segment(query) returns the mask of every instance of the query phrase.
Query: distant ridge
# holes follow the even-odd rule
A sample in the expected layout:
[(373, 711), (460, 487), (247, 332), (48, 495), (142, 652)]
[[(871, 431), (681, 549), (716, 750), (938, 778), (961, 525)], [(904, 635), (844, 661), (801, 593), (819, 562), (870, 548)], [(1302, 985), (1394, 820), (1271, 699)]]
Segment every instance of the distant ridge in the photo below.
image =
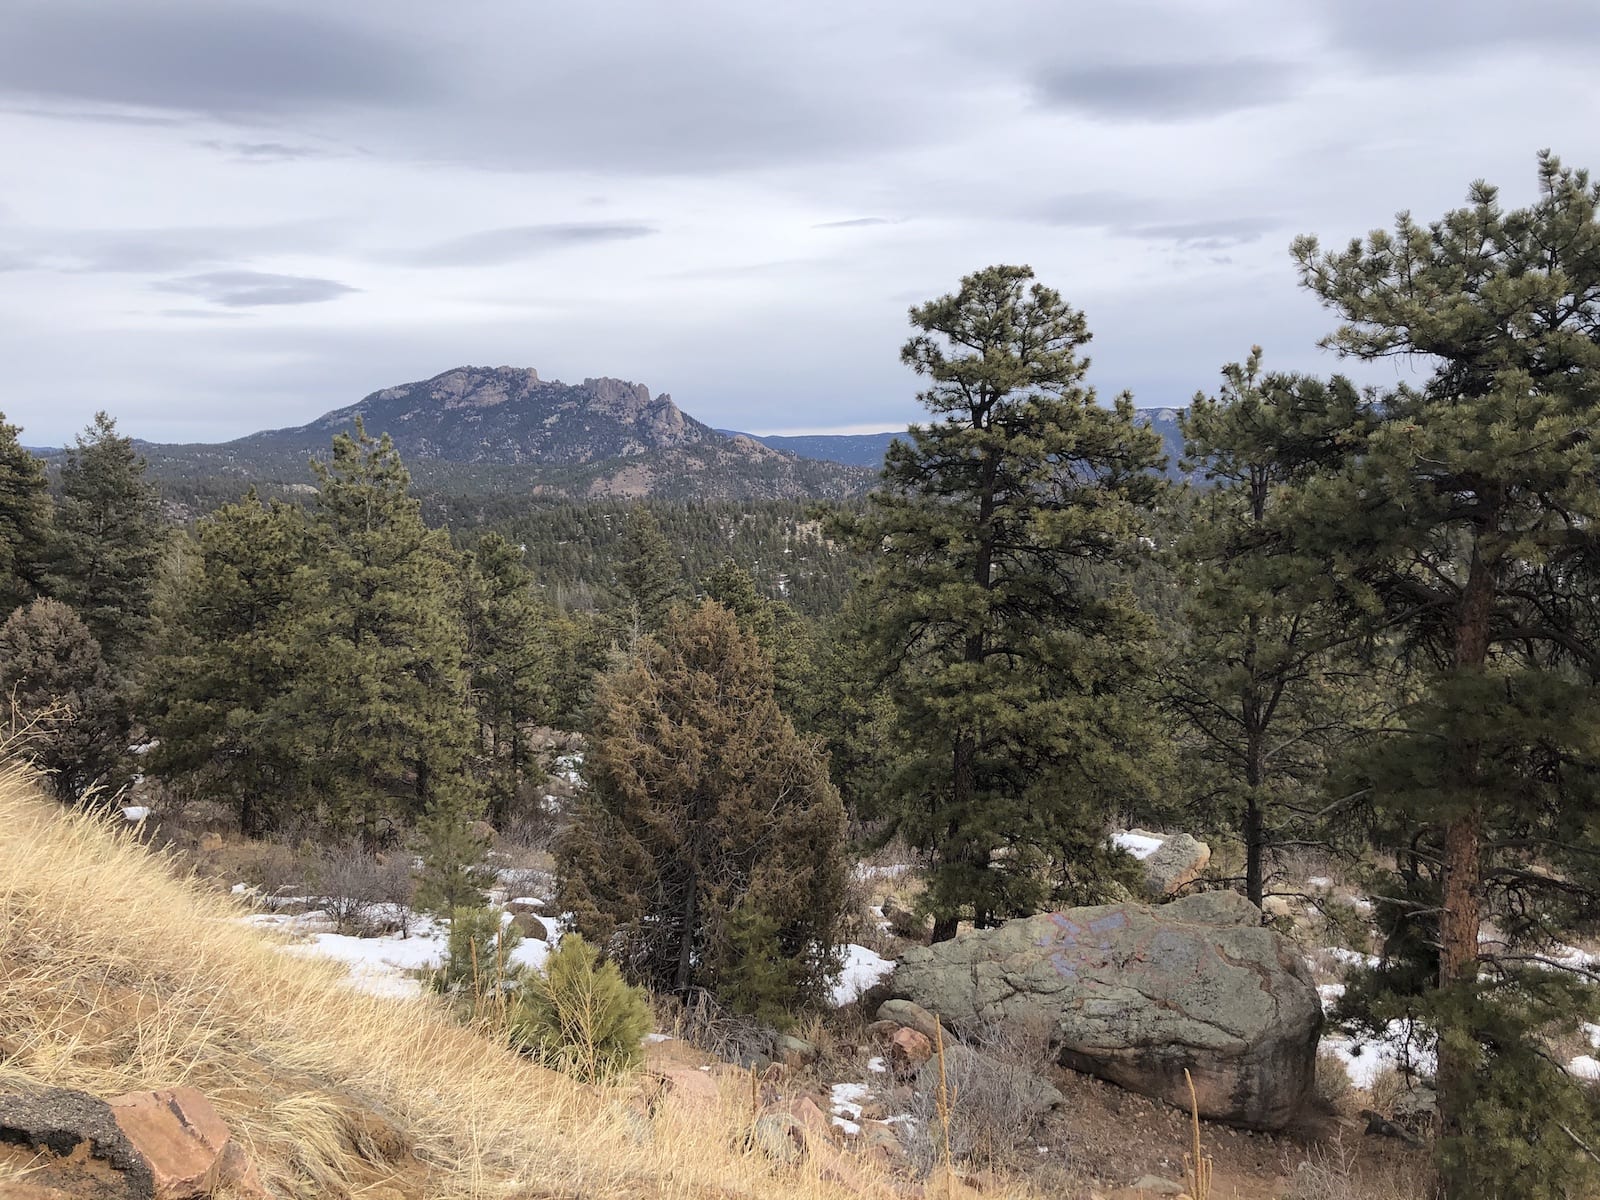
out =
[(385, 388), (301, 426), (264, 431), (222, 444), (139, 444), (157, 478), (177, 481), (229, 480), (287, 486), (308, 482), (308, 458), (327, 455), (333, 436), (361, 419), (370, 435), (389, 434), (419, 486), (433, 491), (472, 494), (521, 491), (555, 496), (703, 499), (843, 499), (870, 488), (875, 471), (798, 456), (743, 436), (726, 436), (682, 412), (667, 394), (653, 395), (643, 384), (606, 377), (587, 378), (579, 385), (541, 379), (534, 368), (465, 366), (423, 380)]
[[(743, 435), (774, 449), (786, 451), (802, 458), (869, 468), (875, 471), (880, 469), (889, 446), (896, 438), (905, 438), (905, 430), (877, 433), (842, 435)], [(1178, 427), (1178, 415), (1183, 410), (1170, 408), (1150, 408), (1138, 410), (1138, 418), (1153, 426), (1161, 436), (1168, 460), (1167, 474), (1174, 479), (1186, 477), (1178, 465), (1183, 449), (1182, 437)], [(733, 436), (732, 430), (719, 431)]]

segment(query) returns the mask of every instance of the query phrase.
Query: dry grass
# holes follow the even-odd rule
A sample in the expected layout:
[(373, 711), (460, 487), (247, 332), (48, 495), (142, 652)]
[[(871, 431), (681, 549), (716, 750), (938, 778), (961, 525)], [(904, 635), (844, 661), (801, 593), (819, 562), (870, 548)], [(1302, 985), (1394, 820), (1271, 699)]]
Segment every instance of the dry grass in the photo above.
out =
[[(340, 965), (285, 955), (236, 919), (244, 912), (234, 902), (176, 874), (129, 833), (43, 801), (17, 770), (0, 770), (0, 1029), (7, 1044), (0, 1056), (0, 1087), (59, 1085), (101, 1094), (188, 1084), (208, 1094), (255, 1159), (273, 1192), (286, 1197), (347, 1197), (386, 1183), (411, 1196), (454, 1198), (547, 1196), (821, 1198), (856, 1194), (821, 1179), (813, 1165), (779, 1168), (757, 1154), (739, 1152), (737, 1132), (749, 1119), (747, 1099), (730, 1094), (722, 1111), (701, 1114), (668, 1106), (653, 1119), (653, 1137), (617, 1117), (619, 1093), (586, 1088), (533, 1065), (454, 1021), (435, 999), (381, 999), (352, 990)], [(412, 1151), (389, 1162), (371, 1151), (370, 1122), (375, 1112)]]

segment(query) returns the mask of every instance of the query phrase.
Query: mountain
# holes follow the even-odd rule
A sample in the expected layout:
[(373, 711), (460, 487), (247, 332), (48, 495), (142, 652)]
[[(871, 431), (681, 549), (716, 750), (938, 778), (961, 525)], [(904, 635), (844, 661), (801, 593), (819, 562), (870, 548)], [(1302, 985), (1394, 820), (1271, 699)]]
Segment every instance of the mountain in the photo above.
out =
[(729, 430), (718, 430), (725, 435), (748, 437), (770, 448), (788, 452), (803, 458), (871, 468), (875, 471), (880, 468), (890, 443), (905, 436), (904, 431), (849, 435), (763, 435), (739, 434)]
[[(748, 437), (770, 448), (789, 452), (803, 458), (870, 468), (875, 471), (880, 468), (890, 443), (905, 436), (904, 431), (851, 435), (750, 435), (721, 430), (726, 435)], [(1168, 460), (1167, 474), (1174, 479), (1186, 477), (1179, 467), (1183, 444), (1177, 420), (1180, 409), (1139, 409), (1138, 418), (1154, 427), (1161, 436)]]
[(291, 486), (308, 482), (307, 459), (326, 455), (332, 437), (361, 418), (369, 434), (389, 434), (420, 488), (474, 495), (492, 491), (520, 491), (576, 497), (653, 497), (693, 499), (844, 498), (869, 488), (875, 472), (800, 457), (741, 436), (728, 437), (687, 415), (664, 393), (653, 397), (645, 385), (608, 378), (588, 378), (578, 385), (542, 380), (534, 369), (459, 367), (426, 380), (383, 389), (303, 426), (264, 431), (220, 445), (140, 444), (154, 474), (168, 483), (225, 480)]

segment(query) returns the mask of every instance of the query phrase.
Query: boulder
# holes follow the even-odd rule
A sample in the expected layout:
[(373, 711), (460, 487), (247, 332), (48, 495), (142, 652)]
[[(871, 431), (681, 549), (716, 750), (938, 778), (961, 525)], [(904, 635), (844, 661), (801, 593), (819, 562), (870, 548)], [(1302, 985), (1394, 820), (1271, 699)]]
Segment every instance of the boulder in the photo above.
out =
[(1166, 838), (1158, 849), (1142, 860), (1147, 888), (1153, 898), (1160, 899), (1174, 894), (1198, 878), (1209, 864), (1211, 855), (1209, 847), (1186, 833), (1180, 833)]
[(0, 1142), (16, 1144), (63, 1159), (84, 1155), (104, 1162), (115, 1172), (99, 1194), (108, 1197), (120, 1194), (132, 1200), (143, 1200), (154, 1195), (154, 1183), (149, 1167), (117, 1122), (105, 1101), (86, 1093), (60, 1088), (50, 1088), (26, 1093), (0, 1093)]
[(797, 1069), (814, 1063), (819, 1056), (819, 1051), (814, 1044), (804, 1039), (791, 1035), (780, 1035), (776, 1041), (774, 1049), (777, 1060), (789, 1069)]
[(167, 1090), (130, 1093), (108, 1101), (113, 1119), (150, 1168), (156, 1200), (190, 1200), (223, 1189), (233, 1196), (267, 1196), (243, 1148), (233, 1141), (227, 1125), (204, 1096), (192, 1088), (183, 1087)]
[(892, 1022), (897, 1026), (913, 1029), (931, 1041), (936, 1042), (941, 1036), (935, 1016), (919, 1005), (903, 998), (894, 998), (882, 1002), (876, 1011), (876, 1023)]
[(1183, 1071), (1192, 1072), (1202, 1116), (1249, 1128), (1279, 1130), (1291, 1121), (1312, 1089), (1322, 1013), (1319, 997), (1303, 958), (1283, 936), (1261, 926), (1261, 912), (1234, 892), (1197, 894), (1159, 907), (1125, 904), (1073, 909), (1008, 922), (994, 929), (969, 931), (931, 947), (909, 947), (888, 983), (895, 995), (913, 1001), (956, 1025), (998, 1024), (1026, 1032), (1046, 1027), (1061, 1064), (1187, 1109), (1190, 1100)]
[(898, 1076), (904, 1077), (914, 1074), (935, 1055), (934, 1045), (925, 1035), (910, 1027), (899, 1027), (889, 1039), (888, 1056), (890, 1066)]
[(549, 938), (547, 927), (541, 919), (531, 911), (517, 911), (512, 913), (511, 924), (527, 939), (548, 942)]

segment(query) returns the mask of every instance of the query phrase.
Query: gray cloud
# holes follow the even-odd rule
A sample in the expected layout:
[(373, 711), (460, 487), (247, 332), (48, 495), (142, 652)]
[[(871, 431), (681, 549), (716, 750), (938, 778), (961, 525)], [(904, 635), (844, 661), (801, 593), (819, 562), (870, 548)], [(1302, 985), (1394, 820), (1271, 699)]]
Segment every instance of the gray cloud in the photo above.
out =
[(901, 219), (872, 216), (826, 222), (815, 224), (811, 228), (824, 229), (856, 228), (898, 224)]
[(1278, 227), (1278, 222), (1272, 218), (1255, 216), (1241, 216), (1132, 226), (1120, 231), (1134, 237), (1160, 241), (1170, 241), (1184, 249), (1220, 249), (1259, 240), (1265, 233)]
[(539, 224), (487, 230), (451, 239), (397, 256), (399, 260), (410, 265), (429, 267), (483, 266), (533, 257), (562, 248), (651, 237), (659, 231), (644, 222), (575, 222)]
[(209, 302), (231, 308), (307, 304), (331, 300), (361, 290), (331, 279), (266, 273), (246, 270), (229, 270), (205, 273), (164, 281), (155, 285), (158, 290), (196, 296)]
[(272, 141), (230, 141), (218, 139), (205, 139), (195, 143), (204, 148), (214, 150), (226, 155), (234, 161), (266, 164), (334, 157), (336, 152), (323, 148)]
[(1419, 66), (1468, 61), (1492, 56), (1503, 60), (1509, 52), (1534, 50), (1566, 57), (1589, 58), (1600, 46), (1600, 7), (1587, 0), (1526, 0), (1516, 5), (1497, 0), (1451, 0), (1447, 14), (1433, 5), (1385, 0), (1321, 0), (1322, 16), (1328, 39), (1334, 47), (1358, 61), (1385, 71), (1415, 71)]
[(8, 7), (5, 38), (0, 39), (0, 90), (18, 94), (229, 116), (294, 112), (326, 105), (408, 103), (433, 95), (437, 91), (426, 58), (373, 28), (361, 29), (316, 13), (273, 9), (233, 0), (225, 4), (185, 0), (123, 0), (111, 5), (76, 0), (14, 0)]
[(1035, 82), (1038, 96), (1045, 104), (1093, 116), (1118, 120), (1176, 121), (1212, 117), (1280, 102), (1296, 93), (1299, 73), (1290, 63), (1255, 59), (1113, 64), (1077, 63), (1052, 67), (1040, 73)]

